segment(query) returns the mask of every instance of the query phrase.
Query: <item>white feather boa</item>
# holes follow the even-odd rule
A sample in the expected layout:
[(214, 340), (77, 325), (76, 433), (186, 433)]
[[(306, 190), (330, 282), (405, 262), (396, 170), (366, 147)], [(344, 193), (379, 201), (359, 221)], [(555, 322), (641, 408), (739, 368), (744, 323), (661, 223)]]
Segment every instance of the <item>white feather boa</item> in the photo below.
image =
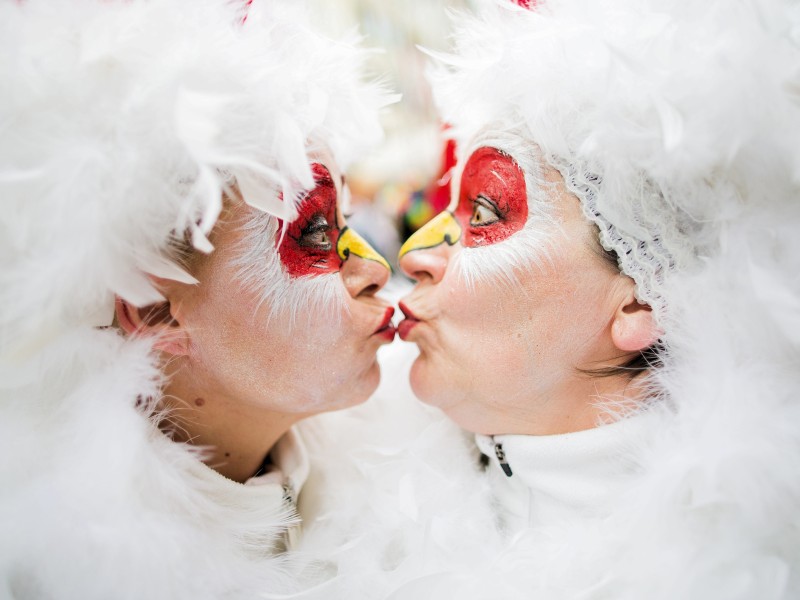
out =
[(540, 145), (546, 154), (597, 161), (621, 199), (635, 194), (642, 170), (659, 183), (667, 198), (703, 222), (694, 241), (701, 254), (695, 268), (675, 273), (664, 292), (669, 308), (665, 362), (654, 382), (662, 401), (652, 408), (657, 433), (631, 453), (642, 470), (601, 517), (539, 527), (504, 539), (492, 522), (491, 498), (471, 442), (436, 412), (414, 405), (404, 381), (409, 360), (397, 358), (408, 346), (390, 348), (382, 366), (384, 374), (395, 372), (372, 404), (344, 414), (319, 417), (311, 461), (324, 471), (325, 518), (306, 531), (305, 552), (327, 574), (306, 595), (321, 598), (467, 598), (769, 600), (800, 598), (800, 250), (798, 57), (800, 13), (794, 3), (769, 0), (738, 2), (547, 0), (533, 13), (504, 1), (488, 2), (477, 18), (462, 19), (456, 39), (458, 54), (441, 58), (445, 65), (434, 72), (434, 84), (444, 114), (464, 147), (482, 127), (503, 125)]
[(0, 501), (0, 579), (4, 598), (251, 598), (255, 592), (278, 589), (287, 582), (278, 560), (265, 558), (265, 551), (283, 531), (291, 516), (268, 506), (259, 512), (239, 512), (211, 501), (191, 464), (198, 460), (197, 453), (164, 437), (135, 406), (136, 397), (157, 397), (160, 377), (147, 344), (130, 342), (111, 330), (66, 333), (27, 364), (36, 378), (27, 385), (16, 387), (13, 395), (4, 390), (0, 435), (4, 455)]

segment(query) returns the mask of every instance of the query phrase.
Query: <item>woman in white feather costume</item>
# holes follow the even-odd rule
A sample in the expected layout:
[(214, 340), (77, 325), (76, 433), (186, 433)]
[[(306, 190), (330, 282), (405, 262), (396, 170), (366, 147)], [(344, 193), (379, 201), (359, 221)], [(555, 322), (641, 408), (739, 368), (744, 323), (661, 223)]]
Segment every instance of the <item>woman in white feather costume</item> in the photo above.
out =
[[(344, 455), (326, 457), (328, 467), (350, 460), (350, 481), (366, 480), (360, 489), (347, 488), (307, 538), (339, 563), (323, 597), (338, 585), (349, 598), (789, 599), (800, 596), (800, 236), (800, 144), (800, 15), (796, 3), (768, 0), (745, 1), (545, 0), (527, 8), (505, 0), (487, 1), (477, 15), (459, 17), (455, 53), (438, 58), (432, 77), (437, 101), (460, 147), (451, 207), (401, 249), (401, 267), (420, 283), (400, 304), (408, 316), (398, 330), (421, 350), (410, 371), (413, 390), (477, 436), (488, 461), (485, 473), (478, 468), (477, 451), (442, 417), (398, 400), (396, 388), (379, 395), (382, 402), (323, 419), (328, 436), (336, 423), (354, 433), (359, 413), (377, 425)], [(380, 429), (381, 414), (392, 417), (392, 430)]]
[(0, 5), (0, 72), (5, 88), (0, 105), (0, 194), (3, 200), (0, 287), (0, 437), (4, 459), (0, 476), (0, 596), (15, 598), (251, 598), (289, 584), (281, 558), (273, 557), (297, 519), (294, 502), (309, 465), (292, 425), (304, 416), (364, 401), (378, 384), (375, 351), (394, 336), (390, 308), (374, 297), (388, 277), (388, 265), (342, 221), (342, 179), (337, 170), (360, 145), (380, 139), (377, 109), (388, 100), (380, 88), (360, 83), (361, 53), (350, 39), (331, 41), (310, 30), (302, 11), (286, 2), (187, 1), (78, 2), (6, 2)]

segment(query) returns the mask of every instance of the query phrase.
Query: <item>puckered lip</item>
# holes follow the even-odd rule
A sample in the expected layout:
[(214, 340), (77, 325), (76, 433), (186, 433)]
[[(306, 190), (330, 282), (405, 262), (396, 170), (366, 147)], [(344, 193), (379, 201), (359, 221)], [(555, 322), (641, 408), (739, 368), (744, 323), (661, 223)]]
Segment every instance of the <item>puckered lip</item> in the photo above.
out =
[(395, 311), (394, 307), (387, 307), (380, 325), (375, 330), (372, 335), (379, 335), (390, 340), (394, 339), (396, 329), (391, 321)]
[(411, 331), (420, 321), (409, 307), (401, 301), (398, 306), (406, 318), (398, 323), (397, 329), (401, 339), (406, 341)]

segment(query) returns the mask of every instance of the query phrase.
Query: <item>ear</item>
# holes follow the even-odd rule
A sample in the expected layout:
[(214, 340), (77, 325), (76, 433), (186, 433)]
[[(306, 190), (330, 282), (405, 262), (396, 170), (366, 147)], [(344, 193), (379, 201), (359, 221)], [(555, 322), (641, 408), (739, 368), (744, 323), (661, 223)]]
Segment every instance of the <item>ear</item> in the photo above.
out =
[(612, 341), (617, 348), (625, 352), (635, 352), (643, 350), (653, 345), (662, 334), (655, 323), (650, 305), (640, 303), (635, 297), (632, 285), (624, 300), (618, 307), (614, 315), (611, 330)]
[(169, 300), (144, 307), (137, 307), (117, 296), (115, 303), (116, 319), (120, 326), (128, 335), (150, 336), (155, 337), (154, 348), (176, 356), (188, 354), (189, 344), (188, 336), (183, 328), (172, 314), (172, 307)]

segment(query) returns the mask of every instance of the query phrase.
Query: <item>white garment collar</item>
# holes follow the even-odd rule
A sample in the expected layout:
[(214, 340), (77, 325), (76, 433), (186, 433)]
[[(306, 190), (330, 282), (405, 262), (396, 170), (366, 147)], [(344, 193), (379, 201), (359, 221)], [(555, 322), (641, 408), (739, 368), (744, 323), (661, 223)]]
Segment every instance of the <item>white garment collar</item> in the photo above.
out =
[[(508, 515), (508, 524), (536, 525), (552, 523), (562, 519), (603, 514), (603, 508), (621, 492), (637, 469), (637, 451), (648, 439), (654, 419), (646, 412), (633, 417), (588, 430), (565, 434), (540, 436), (514, 435), (476, 436), (477, 443), (482, 452), (490, 458), (490, 475), (498, 501)], [(498, 448), (512, 474), (506, 477), (498, 456)]]
[(245, 481), (245, 485), (256, 486), (277, 483), (294, 491), (294, 500), (308, 477), (309, 471), (309, 463), (306, 449), (299, 432), (291, 429), (277, 441), (270, 454), (271, 463), (263, 474)]
[(294, 506), (298, 495), (308, 476), (309, 466), (306, 448), (298, 432), (292, 428), (280, 438), (270, 453), (271, 465), (264, 474), (248, 479), (243, 485), (227, 478), (198, 460), (194, 468), (195, 475), (205, 484), (208, 494), (217, 502), (242, 510), (252, 510), (261, 511), (268, 506), (278, 507), (287, 500)]

